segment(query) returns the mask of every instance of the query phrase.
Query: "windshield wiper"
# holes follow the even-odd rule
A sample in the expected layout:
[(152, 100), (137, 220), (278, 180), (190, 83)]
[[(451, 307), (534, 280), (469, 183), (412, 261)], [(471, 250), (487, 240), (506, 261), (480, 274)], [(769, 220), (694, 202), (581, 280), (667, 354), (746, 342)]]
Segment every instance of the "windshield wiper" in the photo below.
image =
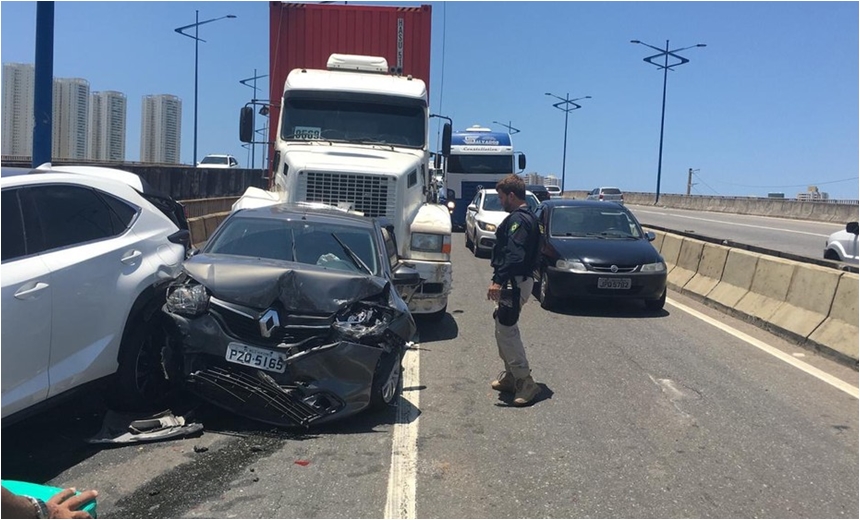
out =
[(586, 237), (590, 237), (602, 239), (606, 239), (606, 236), (600, 233), (589, 232), (591, 233), (586, 233)]
[(355, 266), (364, 271), (368, 274), (373, 275), (372, 271), (368, 267), (352, 250), (352, 249), (347, 246), (335, 233), (331, 233), (332, 237), (336, 240), (343, 250), (349, 257), (351, 259)]
[(295, 238), (294, 229), (290, 228), (291, 238), (291, 248), (292, 260), (293, 262), (297, 262), (296, 248), (296, 243)]

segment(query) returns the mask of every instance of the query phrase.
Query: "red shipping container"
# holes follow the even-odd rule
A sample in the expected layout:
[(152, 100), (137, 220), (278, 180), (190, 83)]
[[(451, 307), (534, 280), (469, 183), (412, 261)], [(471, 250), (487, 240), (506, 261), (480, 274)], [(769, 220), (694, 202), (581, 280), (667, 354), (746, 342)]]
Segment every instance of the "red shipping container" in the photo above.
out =
[[(405, 7), (270, 2), (270, 67), (269, 71), (271, 112), (269, 117), (278, 118), (285, 80), (290, 71), (296, 68), (325, 69), (329, 56), (334, 53), (385, 57), (390, 68), (398, 68), (401, 75), (411, 75), (424, 81), (429, 92), (431, 41), (431, 6)], [(274, 142), (277, 131), (277, 119), (272, 119), (270, 126), (270, 141)]]

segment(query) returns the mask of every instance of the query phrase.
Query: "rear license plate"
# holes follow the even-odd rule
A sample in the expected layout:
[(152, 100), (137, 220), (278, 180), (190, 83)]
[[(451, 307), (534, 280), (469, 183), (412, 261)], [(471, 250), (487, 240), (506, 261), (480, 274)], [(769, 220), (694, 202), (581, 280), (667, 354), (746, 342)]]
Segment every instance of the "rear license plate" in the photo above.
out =
[(284, 373), (286, 366), (286, 353), (272, 351), (250, 346), (235, 342), (229, 342), (226, 352), (225, 358), (228, 362), (261, 369), (278, 373)]
[(622, 290), (631, 288), (631, 278), (598, 278), (597, 289), (620, 289)]

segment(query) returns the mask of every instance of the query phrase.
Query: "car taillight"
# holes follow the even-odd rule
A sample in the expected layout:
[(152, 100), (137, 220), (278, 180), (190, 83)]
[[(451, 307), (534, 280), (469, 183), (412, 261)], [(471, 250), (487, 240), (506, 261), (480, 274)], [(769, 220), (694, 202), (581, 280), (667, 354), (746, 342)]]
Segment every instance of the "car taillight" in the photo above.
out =
[(603, 200), (604, 199), (604, 195), (602, 194), (603, 193), (599, 194), (599, 200)]

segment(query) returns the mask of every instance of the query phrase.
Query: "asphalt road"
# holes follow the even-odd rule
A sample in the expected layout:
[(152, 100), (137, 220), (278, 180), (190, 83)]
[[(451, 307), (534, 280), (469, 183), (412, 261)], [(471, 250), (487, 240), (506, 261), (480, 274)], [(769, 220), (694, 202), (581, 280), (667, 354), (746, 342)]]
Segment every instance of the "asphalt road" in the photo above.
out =
[[(490, 275), (489, 261), (472, 257), (455, 234), (455, 286), (442, 324), (422, 324), (416, 346), (407, 354), (404, 396), (399, 407), (308, 432), (276, 430), (203, 407), (197, 411), (206, 433), (197, 438), (111, 448), (83, 444), (99, 428), (103, 411), (98, 394), (87, 395), (54, 412), (2, 430), (3, 477), (99, 490), (99, 516), (139, 518), (217, 517), (268, 518), (370, 518), (403, 516), (425, 518), (715, 517), (858, 518), (858, 373), (672, 293), (664, 312), (646, 313), (641, 304), (573, 303), (554, 313), (543, 310), (533, 300), (524, 309), (520, 322), (534, 374), (543, 391), (534, 405), (522, 409), (509, 406), (511, 397), (493, 392), (488, 385), (502, 367), (494, 343), (490, 303), (484, 299)], [(688, 308), (716, 320), (717, 327), (687, 312)], [(800, 369), (766, 351), (768, 347), (799, 364)]]
[(686, 231), (714, 238), (722, 239), (817, 259), (823, 258), (823, 253), (827, 237), (834, 232), (843, 229), (845, 224), (788, 219), (761, 216), (699, 211), (645, 206), (628, 205), (643, 225), (652, 225), (680, 231)]

